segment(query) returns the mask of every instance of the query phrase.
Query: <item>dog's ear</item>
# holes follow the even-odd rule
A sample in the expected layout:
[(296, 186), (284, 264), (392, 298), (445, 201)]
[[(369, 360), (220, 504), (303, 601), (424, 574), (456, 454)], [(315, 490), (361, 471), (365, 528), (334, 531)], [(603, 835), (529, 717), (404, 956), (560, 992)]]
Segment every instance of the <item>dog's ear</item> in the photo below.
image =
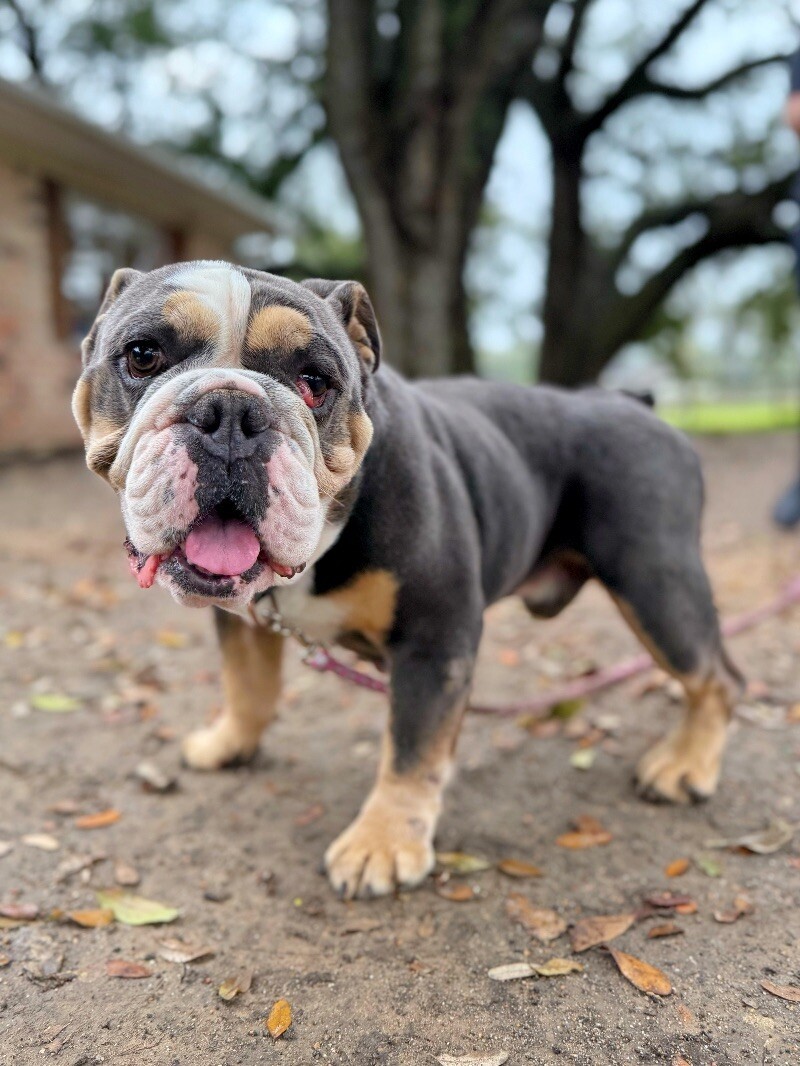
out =
[(349, 336), (368, 372), (376, 371), (380, 363), (382, 342), (372, 303), (363, 285), (355, 281), (332, 281), (321, 279), (309, 279), (300, 283), (331, 304), (342, 321)]
[(90, 332), (81, 344), (82, 359), (84, 366), (89, 363), (94, 347), (97, 327), (101, 319), (121, 294), (131, 283), (144, 276), (142, 271), (131, 268), (120, 268), (115, 270), (108, 285)]

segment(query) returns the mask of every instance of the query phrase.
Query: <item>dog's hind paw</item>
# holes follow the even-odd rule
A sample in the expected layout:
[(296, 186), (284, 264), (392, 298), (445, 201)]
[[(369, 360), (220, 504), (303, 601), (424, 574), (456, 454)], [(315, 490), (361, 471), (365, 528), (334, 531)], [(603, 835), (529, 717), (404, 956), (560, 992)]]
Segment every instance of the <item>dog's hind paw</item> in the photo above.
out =
[(716, 789), (721, 771), (721, 752), (713, 746), (702, 742), (701, 738), (691, 736), (684, 725), (654, 746), (641, 758), (636, 771), (637, 790), (643, 798), (657, 802), (668, 802), (684, 804), (703, 801), (711, 797)]

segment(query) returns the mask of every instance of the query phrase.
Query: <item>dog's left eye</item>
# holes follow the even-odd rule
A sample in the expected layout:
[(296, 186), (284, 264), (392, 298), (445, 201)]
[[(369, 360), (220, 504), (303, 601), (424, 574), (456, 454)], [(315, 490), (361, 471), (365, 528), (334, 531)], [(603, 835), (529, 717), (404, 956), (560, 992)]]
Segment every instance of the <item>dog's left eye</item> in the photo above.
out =
[(311, 408), (318, 408), (323, 404), (329, 390), (329, 384), (325, 378), (316, 374), (309, 373), (300, 375), (295, 382), (300, 394), (307, 406)]
[(151, 376), (158, 372), (164, 365), (164, 353), (158, 346), (149, 342), (136, 342), (126, 347), (127, 367), (132, 377), (144, 377)]

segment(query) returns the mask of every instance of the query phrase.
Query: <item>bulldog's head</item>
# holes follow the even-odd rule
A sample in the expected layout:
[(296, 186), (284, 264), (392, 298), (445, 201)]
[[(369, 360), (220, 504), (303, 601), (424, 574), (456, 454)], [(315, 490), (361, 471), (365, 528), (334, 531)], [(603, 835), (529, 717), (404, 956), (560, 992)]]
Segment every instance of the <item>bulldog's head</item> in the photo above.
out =
[(356, 475), (372, 437), (372, 425), (364, 409), (364, 389), (380, 358), (380, 339), (369, 297), (359, 283), (312, 280), (300, 283), (221, 262), (201, 261), (165, 267), (148, 273), (127, 269), (116, 271), (83, 349), (84, 368), (73, 397), (73, 411), (85, 441), (88, 467), (109, 481), (120, 495), (132, 571), (143, 588), (159, 581), (182, 603), (201, 606), (213, 603), (239, 611), (268, 587), (289, 582), (315, 556), (331, 504)]

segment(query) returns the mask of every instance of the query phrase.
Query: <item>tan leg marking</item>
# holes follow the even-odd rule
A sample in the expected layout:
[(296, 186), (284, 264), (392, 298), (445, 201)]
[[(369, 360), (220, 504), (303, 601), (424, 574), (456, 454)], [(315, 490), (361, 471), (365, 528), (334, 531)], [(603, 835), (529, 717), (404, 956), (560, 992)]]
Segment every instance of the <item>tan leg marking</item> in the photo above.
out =
[(329, 604), (335, 605), (341, 613), (341, 631), (360, 633), (378, 648), (382, 648), (393, 624), (397, 597), (398, 581), (389, 570), (364, 571), (345, 586), (319, 597)]
[(395, 767), (393, 743), (388, 729), (384, 739), (377, 780), (355, 820), (329, 847), (325, 856), (325, 865), (332, 887), (343, 899), (368, 898), (389, 894), (397, 888), (409, 888), (420, 884), (433, 868), (435, 860), (433, 840), (441, 809), (443, 792), (449, 777), (455, 743), (463, 711), (463, 705), (456, 709), (436, 736), (431, 740), (413, 768), (399, 772)]
[(686, 691), (687, 705), (683, 719), (677, 728), (645, 753), (638, 764), (636, 774), (639, 787), (647, 798), (683, 803), (709, 798), (717, 788), (732, 709), (730, 686), (715, 671), (710, 677), (680, 678)]
[(206, 770), (217, 769), (233, 761), (250, 758), (257, 749), (262, 732), (274, 718), (281, 682), (281, 655), (283, 638), (264, 628), (251, 625), (231, 615), (226, 616), (220, 627), (220, 641), (223, 660), (222, 673), (225, 704), (223, 712), (210, 726), (196, 730), (187, 736), (183, 745), (184, 758), (191, 768)]
[(254, 352), (268, 350), (283, 354), (288, 354), (295, 350), (305, 348), (310, 342), (313, 334), (311, 324), (308, 318), (298, 310), (280, 305), (273, 305), (261, 309), (254, 314), (248, 326), (246, 341), (247, 349)]
[(708, 798), (715, 792), (720, 776), (722, 761), (737, 685), (720, 656), (705, 670), (689, 676), (679, 674), (670, 665), (642, 628), (629, 604), (617, 597), (613, 597), (627, 623), (661, 668), (676, 677), (683, 685), (687, 702), (681, 723), (670, 733), (645, 753), (638, 763), (636, 777), (639, 789), (646, 798), (684, 804)]

